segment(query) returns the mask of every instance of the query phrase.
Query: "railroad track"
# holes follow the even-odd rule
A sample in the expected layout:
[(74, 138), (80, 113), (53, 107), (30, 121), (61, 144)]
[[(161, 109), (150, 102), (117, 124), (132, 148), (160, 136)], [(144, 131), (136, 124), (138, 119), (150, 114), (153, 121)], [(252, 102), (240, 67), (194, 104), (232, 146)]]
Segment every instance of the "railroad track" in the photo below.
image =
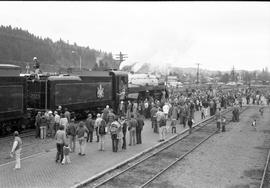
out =
[[(117, 168), (108, 173), (84, 183), (75, 187), (128, 187), (142, 187), (151, 186), (155, 179), (156, 179), (162, 174), (176, 163), (180, 161), (195, 150), (198, 147), (211, 137), (216, 134), (217, 130), (216, 127), (216, 123), (213, 116), (212, 117), (196, 125), (193, 129), (192, 134), (188, 134), (188, 130), (163, 144), (152, 151), (145, 154), (137, 159)], [(231, 120), (232, 115), (231, 110), (228, 110), (223, 113), (227, 120)], [(245, 106), (241, 112), (241, 113), (247, 109)]]
[(264, 169), (264, 170), (260, 186), (260, 188), (269, 188), (270, 186), (270, 165), (269, 167), (270, 163), (270, 151), (269, 149), (268, 155)]
[[(28, 130), (20, 133), (20, 137), (23, 138), (35, 136), (35, 130), (31, 129), (32, 130)], [(14, 139), (14, 137), (15, 136), (12, 135), (8, 136), (0, 137), (0, 142), (2, 142), (9, 141)]]

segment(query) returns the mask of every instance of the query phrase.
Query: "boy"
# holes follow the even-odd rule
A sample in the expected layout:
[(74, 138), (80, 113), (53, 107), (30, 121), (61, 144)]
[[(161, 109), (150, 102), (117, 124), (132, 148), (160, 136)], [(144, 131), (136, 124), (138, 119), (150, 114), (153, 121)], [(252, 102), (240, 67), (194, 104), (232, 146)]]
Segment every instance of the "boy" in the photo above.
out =
[(62, 163), (63, 166), (67, 161), (68, 164), (71, 163), (70, 159), (69, 154), (71, 150), (68, 144), (65, 144), (63, 148), (64, 157)]

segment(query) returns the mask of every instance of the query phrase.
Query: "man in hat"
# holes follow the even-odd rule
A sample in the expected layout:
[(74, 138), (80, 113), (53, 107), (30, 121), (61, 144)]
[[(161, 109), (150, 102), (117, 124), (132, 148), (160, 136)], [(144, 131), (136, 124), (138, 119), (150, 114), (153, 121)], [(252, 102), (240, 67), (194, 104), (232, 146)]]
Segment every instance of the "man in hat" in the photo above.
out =
[(14, 134), (15, 137), (12, 149), (10, 153), (11, 157), (13, 157), (15, 153), (15, 157), (16, 161), (14, 170), (17, 170), (21, 168), (20, 161), (20, 157), (22, 146), (22, 141), (20, 137), (19, 138), (19, 134), (18, 131), (15, 131)]
[(92, 114), (88, 114), (88, 117), (86, 121), (86, 126), (89, 131), (88, 133), (86, 142), (90, 142), (88, 141), (92, 142), (93, 138), (93, 132), (94, 130), (95, 122), (92, 118)]

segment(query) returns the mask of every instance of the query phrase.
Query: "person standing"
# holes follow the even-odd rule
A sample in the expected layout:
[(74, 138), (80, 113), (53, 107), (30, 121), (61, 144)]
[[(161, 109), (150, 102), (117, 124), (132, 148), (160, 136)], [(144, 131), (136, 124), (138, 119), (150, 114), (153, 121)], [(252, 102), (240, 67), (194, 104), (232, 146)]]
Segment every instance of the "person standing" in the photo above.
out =
[(60, 117), (57, 111), (54, 112), (55, 126), (55, 134), (58, 130), (60, 125)]
[(142, 115), (138, 115), (137, 118), (137, 123), (136, 132), (136, 136), (137, 144), (142, 144), (141, 132), (142, 132), (144, 124), (143, 116)]
[(119, 121), (118, 123), (118, 118), (116, 115), (115, 118), (113, 122), (112, 122), (110, 127), (110, 131), (112, 142), (112, 150), (113, 152), (117, 152), (118, 150), (118, 140), (117, 136), (118, 130), (120, 126)]
[(75, 120), (76, 119), (72, 118), (70, 123), (67, 128), (67, 132), (66, 130), (69, 140), (69, 146), (71, 150), (71, 152), (75, 152), (76, 144), (76, 131)]
[(66, 163), (70, 164), (71, 163), (69, 154), (71, 151), (71, 149), (68, 144), (65, 144), (63, 147), (63, 151), (64, 157), (63, 158), (62, 165), (64, 165)]
[(121, 118), (120, 124), (121, 122), (122, 128), (123, 138), (123, 142), (122, 149), (125, 150), (126, 148), (126, 139), (127, 125), (127, 121), (123, 115)]
[(35, 137), (37, 138), (40, 137), (40, 133), (41, 119), (41, 112), (39, 111), (35, 118), (35, 123), (36, 133)]
[(192, 116), (189, 116), (188, 119), (187, 123), (189, 127), (189, 134), (193, 133), (192, 132), (193, 120)]
[(172, 122), (171, 120), (172, 133), (176, 133), (176, 129), (177, 119), (178, 113), (178, 109), (176, 105), (177, 104), (173, 104), (173, 105), (170, 111), (170, 115)]
[(261, 115), (262, 117), (264, 112), (264, 107), (261, 107), (259, 110), (259, 111)]
[(216, 114), (217, 129), (217, 132), (220, 132), (221, 125), (222, 119), (221, 108), (219, 108)]
[(60, 117), (61, 117), (60, 120), (60, 127), (62, 125), (64, 128), (65, 133), (66, 131), (66, 129), (68, 125), (68, 121), (67, 116), (66, 118), (64, 114), (61, 114)]
[(129, 146), (135, 145), (136, 141), (135, 143), (136, 137), (135, 139), (136, 135), (136, 128), (138, 125), (137, 121), (138, 120), (134, 119), (134, 115), (132, 113), (131, 115), (131, 119), (129, 121), (129, 125), (128, 129), (130, 133), (130, 139)]
[(80, 121), (79, 124), (78, 129), (77, 127), (76, 133), (79, 143), (79, 152), (78, 154), (82, 156), (86, 155), (85, 154), (86, 139), (89, 132), (89, 131), (86, 127), (82, 121)]
[(46, 117), (45, 114), (42, 114), (40, 125), (40, 133), (41, 139), (45, 139), (47, 134), (47, 126), (48, 122)]
[(98, 113), (97, 116), (96, 120), (95, 121), (94, 127), (96, 132), (97, 142), (99, 142), (100, 136), (98, 129), (100, 124), (103, 119), (101, 116), (102, 115)]
[(56, 160), (55, 160), (57, 164), (58, 161), (61, 162), (63, 161), (63, 147), (66, 142), (66, 134), (64, 130), (64, 126), (62, 125), (60, 125), (59, 129), (56, 133), (55, 137), (56, 141), (57, 152), (56, 156)]
[(52, 139), (55, 134), (54, 130), (55, 120), (55, 116), (54, 118), (53, 113), (54, 112), (50, 111), (48, 113), (48, 137), (52, 137)]
[(151, 119), (152, 127), (154, 131), (154, 133), (158, 133), (157, 122), (157, 118), (156, 114), (158, 110), (158, 109), (154, 103), (151, 105), (153, 106), (150, 111)]
[(118, 146), (117, 145), (118, 151), (123, 150), (122, 145), (123, 147), (123, 124), (121, 123), (121, 119), (119, 116), (118, 121), (120, 126), (119, 127), (117, 132)]
[(99, 138), (99, 149), (100, 151), (104, 151), (105, 149), (105, 143), (106, 127), (106, 122), (103, 118), (102, 119), (100, 114), (99, 114), (97, 114), (96, 124), (98, 132)]
[(15, 166), (14, 170), (17, 170), (21, 168), (20, 157), (22, 146), (22, 141), (20, 137), (19, 138), (19, 133), (20, 132), (16, 131), (14, 133), (14, 141), (11, 152), (10, 153), (10, 154), (12, 158), (15, 154), (15, 161), (16, 159)]
[(107, 117), (109, 113), (109, 105), (106, 105), (106, 108), (103, 109), (103, 117), (102, 117), (106, 122), (107, 124), (108, 122), (108, 117)]
[(165, 141), (166, 134), (165, 136), (166, 132), (166, 120), (165, 115), (162, 115), (158, 124), (159, 124), (159, 138), (160, 136), (159, 142)]
[(71, 114), (68, 110), (68, 108), (65, 108), (65, 111), (64, 116), (67, 118), (68, 122), (69, 123), (71, 119)]
[(86, 126), (89, 131), (88, 133), (86, 142), (90, 142), (88, 141), (92, 142), (93, 138), (93, 132), (94, 130), (95, 122), (92, 118), (92, 114), (88, 114), (88, 117), (86, 121)]

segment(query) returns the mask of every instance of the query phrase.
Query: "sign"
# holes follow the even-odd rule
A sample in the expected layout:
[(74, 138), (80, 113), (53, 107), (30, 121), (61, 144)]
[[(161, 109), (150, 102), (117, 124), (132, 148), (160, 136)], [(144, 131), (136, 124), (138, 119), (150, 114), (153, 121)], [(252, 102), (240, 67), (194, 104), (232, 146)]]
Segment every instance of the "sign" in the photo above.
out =
[(97, 98), (101, 99), (102, 98), (104, 97), (104, 89), (101, 84), (97, 87)]

